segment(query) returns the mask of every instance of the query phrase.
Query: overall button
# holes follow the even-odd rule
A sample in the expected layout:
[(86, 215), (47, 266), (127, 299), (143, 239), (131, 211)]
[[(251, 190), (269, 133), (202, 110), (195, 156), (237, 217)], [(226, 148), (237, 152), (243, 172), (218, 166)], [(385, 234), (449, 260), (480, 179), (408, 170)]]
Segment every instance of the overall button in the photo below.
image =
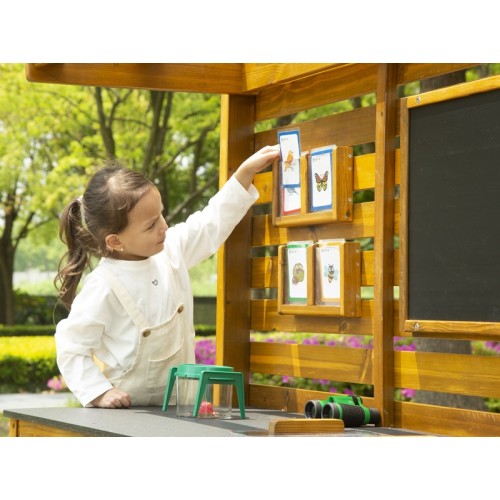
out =
[(143, 333), (143, 337), (148, 337), (150, 335), (151, 331), (149, 330), (145, 330)]
[(184, 309), (184, 305), (182, 304), (180, 305), (179, 306), (177, 312), (180, 313), (182, 313)]

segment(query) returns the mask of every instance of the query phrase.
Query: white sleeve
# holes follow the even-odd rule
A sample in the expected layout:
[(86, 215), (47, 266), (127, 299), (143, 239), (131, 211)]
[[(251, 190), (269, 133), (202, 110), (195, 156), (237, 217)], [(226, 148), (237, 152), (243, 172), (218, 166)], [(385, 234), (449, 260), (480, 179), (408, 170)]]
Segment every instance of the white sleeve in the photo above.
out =
[(210, 200), (208, 204), (204, 209), (193, 214), (183, 223), (178, 224), (167, 230), (166, 246), (169, 247), (169, 239), (172, 244), (176, 244), (183, 257), (188, 269), (203, 261), (215, 253), (228, 237), (258, 198), (259, 194), (253, 183), (248, 190), (246, 190), (233, 175), (225, 184)]
[(100, 347), (105, 329), (106, 319), (104, 314), (106, 299), (106, 293), (100, 285), (94, 280), (84, 286), (75, 299), (68, 317), (60, 321), (57, 326), (55, 336), (58, 367), (68, 387), (84, 407), (97, 397), (113, 387), (93, 361), (93, 352)]

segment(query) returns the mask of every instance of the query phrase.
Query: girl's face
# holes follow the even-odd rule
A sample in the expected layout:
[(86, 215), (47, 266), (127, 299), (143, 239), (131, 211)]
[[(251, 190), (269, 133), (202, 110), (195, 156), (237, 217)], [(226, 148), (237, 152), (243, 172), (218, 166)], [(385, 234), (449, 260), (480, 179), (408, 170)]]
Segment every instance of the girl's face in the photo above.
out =
[(145, 193), (133, 209), (128, 213), (128, 223), (125, 229), (118, 234), (108, 236), (106, 240), (108, 247), (113, 248), (113, 256), (122, 260), (143, 260), (156, 254), (163, 251), (167, 227), (168, 227), (162, 214), (163, 206), (159, 191), (153, 187)]

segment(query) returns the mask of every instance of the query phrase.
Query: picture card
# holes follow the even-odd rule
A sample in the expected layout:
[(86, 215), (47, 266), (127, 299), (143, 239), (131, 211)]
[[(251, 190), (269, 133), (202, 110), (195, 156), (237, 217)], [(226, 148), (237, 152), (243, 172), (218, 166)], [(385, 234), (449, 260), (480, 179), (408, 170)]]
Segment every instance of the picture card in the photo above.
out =
[(340, 304), (341, 296), (341, 269), (340, 246), (338, 243), (324, 244), (319, 243), (317, 250), (318, 259), (317, 264), (319, 273), (320, 291), (321, 301), (325, 303), (336, 303)]
[(312, 242), (307, 241), (305, 242), (289, 242), (286, 249), (287, 267), (288, 299), (289, 302), (302, 303), (307, 303), (307, 284), (308, 280), (307, 257), (307, 248)]
[(300, 145), (300, 135), (299, 130), (278, 131), (278, 140), (280, 148), (281, 162), (280, 160), (281, 170), (281, 184), (284, 186), (300, 186), (300, 158), (301, 154)]
[(333, 176), (333, 152), (336, 146), (328, 146), (311, 150), (309, 161), (310, 195), (310, 211), (317, 211), (331, 209), (333, 208), (333, 184), (335, 180)]

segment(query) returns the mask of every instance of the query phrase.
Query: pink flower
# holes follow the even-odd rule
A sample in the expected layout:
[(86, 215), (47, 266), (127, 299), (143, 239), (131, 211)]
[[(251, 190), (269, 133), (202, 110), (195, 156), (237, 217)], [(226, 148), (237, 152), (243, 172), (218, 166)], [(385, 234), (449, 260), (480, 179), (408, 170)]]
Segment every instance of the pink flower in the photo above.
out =
[(49, 379), (47, 383), (47, 387), (55, 391), (59, 391), (67, 389), (66, 383), (62, 377), (63, 376), (55, 376), (50, 379)]

